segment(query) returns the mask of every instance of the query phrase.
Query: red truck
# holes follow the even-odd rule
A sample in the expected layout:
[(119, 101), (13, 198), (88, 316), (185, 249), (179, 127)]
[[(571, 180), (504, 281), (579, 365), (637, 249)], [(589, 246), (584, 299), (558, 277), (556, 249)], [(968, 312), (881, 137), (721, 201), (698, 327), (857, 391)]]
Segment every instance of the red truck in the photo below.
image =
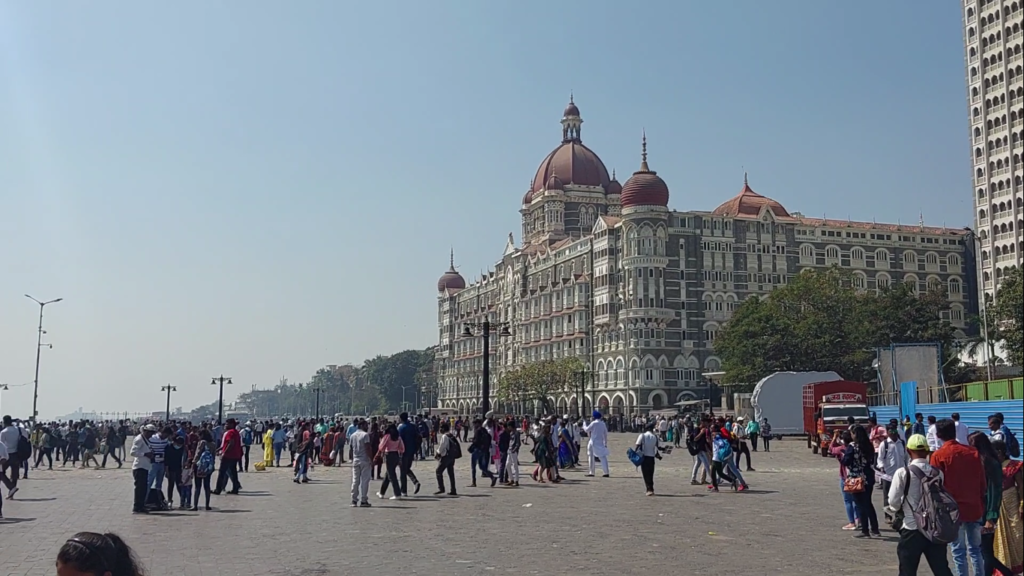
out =
[(829, 456), (828, 449), (834, 434), (849, 428), (848, 417), (853, 417), (857, 425), (868, 425), (870, 413), (866, 403), (868, 386), (864, 383), (840, 380), (807, 384), (803, 388), (803, 405), (804, 429), (809, 447), (813, 453), (819, 453), (824, 457)]

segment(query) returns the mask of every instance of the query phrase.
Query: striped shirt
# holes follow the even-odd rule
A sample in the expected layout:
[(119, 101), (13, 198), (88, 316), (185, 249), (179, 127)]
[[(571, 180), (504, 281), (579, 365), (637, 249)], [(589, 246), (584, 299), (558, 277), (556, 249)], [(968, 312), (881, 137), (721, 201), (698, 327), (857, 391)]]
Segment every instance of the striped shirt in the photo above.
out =
[(164, 463), (165, 451), (168, 444), (168, 440), (162, 438), (157, 434), (155, 434), (148, 439), (150, 450), (153, 454), (153, 463)]

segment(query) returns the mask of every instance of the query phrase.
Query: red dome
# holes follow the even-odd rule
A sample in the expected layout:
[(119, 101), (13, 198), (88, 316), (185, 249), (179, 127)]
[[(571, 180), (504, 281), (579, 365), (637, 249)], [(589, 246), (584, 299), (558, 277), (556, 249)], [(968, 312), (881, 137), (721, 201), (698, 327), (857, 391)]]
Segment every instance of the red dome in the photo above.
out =
[(533, 196), (533, 192), (532, 190), (528, 190), (525, 194), (523, 198), (522, 202), (524, 206), (529, 204), (532, 203)]
[(727, 201), (714, 210), (713, 214), (734, 217), (738, 216), (755, 217), (759, 216), (763, 208), (767, 207), (777, 218), (787, 218), (791, 217), (787, 210), (778, 202), (770, 198), (765, 197), (753, 191), (749, 186), (745, 174), (744, 181), (744, 187), (738, 195)]
[(592, 186), (606, 186), (611, 181), (607, 170), (600, 158), (591, 150), (580, 142), (571, 141), (562, 143), (543, 160), (538, 169), (533, 182), (532, 191), (544, 190), (550, 178), (555, 175), (560, 182), (571, 185)]
[(613, 171), (612, 179), (611, 180), (606, 188), (606, 193), (609, 195), (621, 195), (623, 187), (616, 179)]
[(438, 292), (443, 292), (448, 289), (463, 289), (466, 287), (466, 283), (463, 277), (456, 271), (452, 268), (440, 277), (437, 284)]
[(573, 102), (571, 98), (570, 102), (565, 109), (563, 113), (563, 117), (577, 117), (581, 115), (578, 108)]
[(663, 206), (667, 207), (669, 199), (669, 191), (666, 183), (653, 171), (649, 170), (646, 157), (646, 139), (644, 136), (641, 168), (630, 177), (622, 187), (620, 203), (623, 208), (635, 206)]
[(464, 279), (456, 270), (454, 266), (454, 255), (452, 250), (450, 258), (450, 267), (439, 279), (437, 283), (438, 292), (444, 292), (449, 289), (454, 289), (461, 290), (466, 287), (466, 283)]
[(545, 185), (545, 190), (563, 190), (563, 184), (556, 174), (552, 174), (548, 179)]

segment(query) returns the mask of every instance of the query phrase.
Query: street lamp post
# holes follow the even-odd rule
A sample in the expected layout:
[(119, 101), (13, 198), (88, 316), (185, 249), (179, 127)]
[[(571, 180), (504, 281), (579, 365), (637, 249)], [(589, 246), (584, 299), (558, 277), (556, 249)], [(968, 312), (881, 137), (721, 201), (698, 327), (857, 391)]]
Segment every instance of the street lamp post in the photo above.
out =
[(411, 388), (415, 388), (417, 385), (406, 385), (400, 386), (402, 389), (402, 412), (408, 412), (406, 397), (406, 389)]
[(319, 386), (313, 387), (316, 395), (315, 406), (316, 421), (319, 421), (320, 417), (320, 397), (322, 388)]
[(59, 298), (48, 301), (40, 301), (25, 293), (25, 296), (39, 305), (39, 317), (37, 343), (37, 350), (35, 366), (34, 388), (33, 399), (33, 410), (32, 417), (33, 423), (36, 419), (38, 414), (37, 408), (38, 394), (38, 386), (41, 350), (43, 344), (41, 341), (41, 337), (44, 333), (42, 326), (44, 307), (49, 304), (60, 302), (64, 298)]
[(231, 385), (233, 383), (231, 378), (222, 376), (212, 378), (211, 385), (219, 385), (218, 417), (218, 425), (223, 425), (223, 392), (225, 384)]
[(488, 320), (478, 323), (464, 323), (463, 337), (475, 337), (474, 330), (480, 329), (483, 340), (483, 366), (481, 396), (482, 394), (481, 405), (482, 414), (485, 418), (490, 409), (490, 353), (489, 344), (492, 328), (500, 329), (496, 336), (501, 337), (511, 336), (509, 329), (509, 323), (505, 322), (499, 322), (493, 323)]
[(172, 391), (176, 391), (176, 387), (169, 384), (161, 387), (161, 391), (166, 391), (166, 414), (165, 421), (170, 423), (170, 400)]

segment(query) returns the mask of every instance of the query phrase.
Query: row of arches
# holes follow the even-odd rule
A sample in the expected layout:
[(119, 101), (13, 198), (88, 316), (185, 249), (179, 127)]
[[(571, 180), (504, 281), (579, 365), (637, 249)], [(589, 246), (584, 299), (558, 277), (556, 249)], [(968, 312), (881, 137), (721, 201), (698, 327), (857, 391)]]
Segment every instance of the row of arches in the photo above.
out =
[[(980, 23), (984, 23), (991, 24), (1000, 20), (1000, 13), (998, 9), (986, 17), (980, 17)], [(1014, 1), (1011, 5), (1007, 5), (1003, 7), (1002, 15), (1008, 17), (1014, 12), (1020, 9), (1021, 5)], [(974, 7), (968, 7), (966, 13), (968, 20), (976, 15)], [(980, 3), (982, 10), (987, 6), (996, 2), (996, 0), (982, 0)]]

